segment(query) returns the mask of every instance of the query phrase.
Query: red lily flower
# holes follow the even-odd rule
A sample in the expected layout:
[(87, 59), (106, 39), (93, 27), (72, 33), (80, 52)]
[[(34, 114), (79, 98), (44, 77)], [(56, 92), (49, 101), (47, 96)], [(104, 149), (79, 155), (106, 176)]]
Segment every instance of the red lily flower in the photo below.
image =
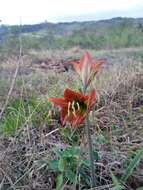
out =
[(68, 63), (72, 64), (76, 72), (81, 76), (82, 80), (84, 86), (87, 86), (95, 76), (98, 72), (100, 69), (102, 64), (106, 62), (106, 60), (104, 59), (100, 59), (95, 62), (95, 65), (93, 62), (92, 58), (88, 52), (86, 50), (81, 58), (79, 63), (77, 62), (72, 61)]
[(95, 96), (96, 94), (95, 89), (91, 90), (88, 95), (89, 96), (84, 96), (83, 94), (73, 91), (69, 89), (65, 89), (64, 94), (64, 98), (50, 98), (49, 101), (53, 102), (55, 106), (57, 106), (61, 108), (61, 118), (62, 124), (65, 124), (67, 122), (71, 123), (72, 127), (76, 127), (83, 122), (86, 116), (90, 111), (92, 104), (93, 106)]

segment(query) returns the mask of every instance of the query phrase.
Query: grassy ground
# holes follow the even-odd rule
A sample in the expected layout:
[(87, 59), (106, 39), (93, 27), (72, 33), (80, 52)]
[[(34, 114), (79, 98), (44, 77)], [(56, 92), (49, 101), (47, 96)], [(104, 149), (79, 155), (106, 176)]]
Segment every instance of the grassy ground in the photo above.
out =
[[(63, 95), (63, 91), (65, 87), (70, 87), (71, 89), (78, 90), (79, 86), (77, 77), (73, 69), (63, 73), (59, 73), (54, 70), (48, 70), (43, 68), (39, 65), (37, 60), (44, 58), (50, 58), (60, 62), (69, 58), (77, 58), (81, 56), (83, 50), (75, 49), (68, 51), (53, 51), (38, 52), (32, 51), (22, 57), (19, 71), (14, 88), (0, 124), (0, 189), (4, 190), (8, 189), (33, 190), (46, 190), (61, 189), (65, 190), (72, 189), (90, 189), (90, 176), (89, 165), (87, 157), (87, 145), (84, 133), (84, 124), (75, 131), (68, 126), (61, 127), (59, 112), (48, 101), (48, 97), (58, 97)], [(97, 91), (96, 102), (90, 114), (91, 128), (93, 143), (95, 164), (96, 184), (95, 190), (118, 190), (122, 189), (131, 190), (143, 189), (138, 187), (143, 187), (143, 88), (143, 48), (133, 49), (126, 49), (110, 51), (90, 51), (94, 58), (107, 58), (107, 63), (98, 75), (95, 86)], [(0, 61), (0, 109), (2, 108), (7, 97), (17, 62), (17, 57), (9, 57)]]

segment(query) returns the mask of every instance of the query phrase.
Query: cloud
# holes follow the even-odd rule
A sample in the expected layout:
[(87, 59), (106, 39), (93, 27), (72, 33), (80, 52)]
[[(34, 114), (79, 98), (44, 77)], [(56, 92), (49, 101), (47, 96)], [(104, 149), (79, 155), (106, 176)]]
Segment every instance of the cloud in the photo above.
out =
[(133, 17), (137, 15), (137, 17), (141, 15), (142, 15), (141, 11), (137, 11), (138, 7), (142, 7), (143, 9), (143, 1), (141, 0), (122, 0), (118, 1), (112, 0), (60, 0), (26, 0), (22, 1), (16, 0), (9, 1), (11, 0), (3, 0), (5, 1), (1, 1), (0, 12), (0, 19), (3, 20), (3, 23), (18, 24), (20, 23), (20, 17), (21, 19), (23, 24), (28, 23), (35, 23), (42, 22), (45, 20), (53, 22), (54, 21), (60, 21), (85, 20), (90, 20), (108, 18), (116, 16), (128, 16), (133, 15)]
[(87, 21), (94, 20), (109, 19), (115, 17), (132, 17), (134, 18), (143, 17), (143, 6), (141, 7), (142, 6), (138, 7), (137, 7), (133, 9), (127, 10), (113, 10), (97, 12), (82, 14), (69, 14), (62, 16), (60, 16), (52, 18), (53, 21), (57, 22), (61, 22), (66, 21), (64, 22), (79, 21)]

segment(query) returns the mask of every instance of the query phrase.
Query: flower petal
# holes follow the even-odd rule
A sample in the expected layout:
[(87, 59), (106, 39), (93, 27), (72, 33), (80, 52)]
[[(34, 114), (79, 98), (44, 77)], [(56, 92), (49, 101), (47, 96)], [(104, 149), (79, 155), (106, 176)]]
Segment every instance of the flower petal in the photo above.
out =
[(64, 97), (68, 103), (68, 101), (79, 101), (83, 102), (87, 100), (88, 98), (89, 97), (85, 96), (80, 93), (73, 91), (69, 89), (65, 89), (64, 93)]
[(61, 107), (67, 107), (68, 102), (63, 98), (49, 98), (50, 103), (51, 102), (55, 104), (54, 105)]
[(81, 76), (84, 87), (85, 86), (87, 85), (89, 76), (90, 74), (90, 63), (86, 54), (85, 53), (82, 65)]
[(81, 71), (81, 68), (79, 63), (72, 61), (68, 63), (71, 64), (72, 64), (75, 71), (80, 75)]
[(66, 124), (64, 123), (68, 122), (72, 124), (75, 120), (77, 118), (75, 116), (71, 111), (69, 116), (68, 113), (67, 109), (63, 108), (61, 111), (61, 118), (62, 124)]
[(89, 112), (92, 105), (93, 105), (96, 94), (96, 93), (95, 89), (92, 89), (89, 93), (88, 97), (87, 108), (87, 112)]
[(93, 60), (91, 56), (88, 52), (89, 51), (85, 51), (84, 54), (88, 61), (90, 65), (94, 64), (93, 61)]
[[(50, 98), (49, 101), (53, 102), (55, 105), (60, 107), (61, 109), (61, 120), (62, 124), (65, 124), (67, 122), (72, 123), (70, 124), (74, 127), (78, 127), (78, 125), (82, 123), (84, 120), (94, 102), (94, 99), (96, 94), (95, 89), (94, 89), (90, 91), (88, 96), (84, 96), (83, 94), (76, 92), (73, 91), (69, 89), (65, 89), (64, 94), (64, 98)], [(76, 102), (77, 101), (78, 105), (77, 107), (73, 107), (76, 106), (73, 104), (75, 100)], [(70, 106), (72, 101), (72, 107), (69, 108), (69, 103), (70, 101)], [(84, 106), (85, 108), (82, 107)]]
[(99, 59), (101, 60), (97, 60), (95, 64), (93, 69), (94, 71), (93, 70), (94, 73), (94, 77), (100, 69), (102, 65), (102, 64), (106, 63), (106, 59)]
[(61, 121), (63, 125), (66, 123), (68, 117), (67, 114), (67, 109), (64, 109), (64, 107), (61, 111)]
[(79, 124), (80, 126), (81, 122), (82, 124), (85, 118), (85, 115), (80, 116), (82, 115), (79, 116), (78, 115), (74, 121), (73, 120), (72, 127), (77, 128), (78, 126)]
[(90, 82), (91, 74), (94, 67), (93, 60), (92, 62), (92, 57), (90, 55), (86, 50), (83, 55), (82, 66), (81, 73), (82, 81), (84, 86), (87, 87)]

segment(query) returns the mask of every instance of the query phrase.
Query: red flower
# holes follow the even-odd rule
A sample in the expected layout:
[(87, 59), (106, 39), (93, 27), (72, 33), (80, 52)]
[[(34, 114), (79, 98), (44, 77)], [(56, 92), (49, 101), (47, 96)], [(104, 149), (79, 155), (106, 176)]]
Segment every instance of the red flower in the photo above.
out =
[(61, 118), (62, 124), (65, 124), (67, 122), (71, 123), (72, 127), (76, 127), (83, 122), (86, 116), (90, 111), (91, 106), (93, 105), (95, 96), (96, 94), (95, 89), (91, 90), (88, 95), (89, 96), (84, 96), (83, 94), (73, 91), (69, 89), (65, 89), (64, 94), (64, 98), (50, 98), (49, 101), (53, 102), (55, 106), (57, 106), (61, 108)]
[(101, 59), (97, 60), (95, 64), (93, 62), (92, 58), (88, 52), (86, 50), (81, 58), (79, 64), (78, 62), (74, 62), (72, 61), (68, 63), (72, 64), (76, 72), (81, 76), (82, 80), (84, 86), (87, 86), (95, 76), (100, 69), (102, 64), (106, 62), (106, 60), (105, 59)]

